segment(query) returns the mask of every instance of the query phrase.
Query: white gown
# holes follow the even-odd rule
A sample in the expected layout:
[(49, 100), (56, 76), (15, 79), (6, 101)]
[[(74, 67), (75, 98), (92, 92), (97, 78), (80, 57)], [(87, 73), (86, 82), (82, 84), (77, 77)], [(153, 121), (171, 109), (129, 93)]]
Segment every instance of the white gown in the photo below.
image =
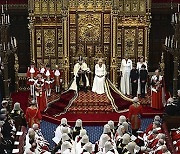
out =
[[(140, 74), (141, 66), (144, 64), (146, 67), (146, 69), (148, 72), (147, 67), (147, 63), (146, 62), (140, 63), (142, 62), (137, 62), (137, 69), (139, 72)], [(138, 80), (138, 87), (137, 94), (141, 94), (141, 89), (140, 86), (141, 88), (140, 81), (140, 77)], [(145, 89), (145, 93), (147, 93), (147, 85), (146, 83)]]
[[(95, 75), (93, 84), (92, 91), (98, 94), (102, 94), (105, 93), (105, 89), (104, 88), (105, 82), (106, 68), (105, 64), (102, 64), (101, 68), (98, 63), (97, 65), (96, 63), (95, 68)], [(104, 76), (102, 77), (97, 77), (99, 76)]]
[(120, 88), (121, 86), (121, 91), (124, 95), (128, 94), (126, 95), (130, 95), (130, 72), (132, 68), (132, 62), (129, 58), (127, 61), (124, 59), (122, 59), (120, 71), (122, 72), (121, 83)]

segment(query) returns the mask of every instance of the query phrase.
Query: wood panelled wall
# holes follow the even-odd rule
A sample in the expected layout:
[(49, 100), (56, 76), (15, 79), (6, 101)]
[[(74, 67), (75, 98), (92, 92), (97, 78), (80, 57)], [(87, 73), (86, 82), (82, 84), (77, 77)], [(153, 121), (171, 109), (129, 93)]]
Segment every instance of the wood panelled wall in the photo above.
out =
[[(162, 3), (158, 9), (159, 4), (155, 4), (153, 5), (152, 6), (152, 14), (150, 36), (150, 42), (149, 63), (149, 71), (154, 71), (159, 66), (159, 62), (161, 57), (162, 49), (163, 51), (162, 45), (166, 36), (169, 35), (173, 34), (173, 29), (170, 23), (171, 19), (172, 10), (170, 8), (170, 4), (165, 4), (165, 8)], [(30, 61), (30, 50), (29, 39), (28, 18), (27, 20), (28, 14), (28, 9), (24, 7), (23, 8), (19, 7), (10, 10), (11, 25), (11, 29), (12, 35), (13, 35), (17, 38), (18, 42), (18, 51), (19, 61), (20, 67), (19, 72), (26, 72), (28, 65), (29, 67)], [(172, 83), (173, 65), (173, 60), (172, 56), (168, 53), (165, 52), (165, 61), (166, 67), (165, 71), (166, 81), (167, 87), (171, 87)]]

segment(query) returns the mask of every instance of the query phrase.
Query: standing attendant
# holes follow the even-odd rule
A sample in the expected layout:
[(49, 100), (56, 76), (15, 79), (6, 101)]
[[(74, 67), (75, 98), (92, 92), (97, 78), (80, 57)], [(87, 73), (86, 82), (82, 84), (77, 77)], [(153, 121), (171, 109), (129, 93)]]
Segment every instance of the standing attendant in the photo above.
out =
[(161, 76), (158, 69), (155, 71), (155, 75), (152, 76), (151, 81), (151, 92), (152, 96), (150, 97), (152, 97), (151, 102), (151, 107), (157, 109), (162, 109), (163, 107), (162, 98), (163, 94), (162, 96), (163, 88), (163, 76)]
[(130, 73), (131, 84), (132, 88), (132, 95), (133, 97), (137, 97), (137, 90), (138, 86), (139, 72), (136, 68), (136, 65), (134, 65)]
[(99, 59), (98, 64), (95, 65), (95, 75), (93, 84), (92, 91), (98, 94), (102, 94), (105, 93), (104, 85), (105, 85), (106, 68), (105, 63), (104, 65), (102, 59)]
[(44, 79), (45, 77), (45, 72), (46, 70), (45, 65), (41, 63), (40, 65), (39, 72), (42, 76)]
[(25, 115), (27, 123), (29, 128), (32, 128), (33, 124), (38, 124), (40, 127), (40, 121), (42, 118), (40, 111), (37, 106), (37, 104), (35, 100), (32, 100), (30, 105), (31, 106), (26, 109), (26, 114)]
[(39, 110), (42, 112), (46, 109), (47, 105), (47, 102), (45, 90), (45, 83), (44, 79), (43, 79), (41, 74), (38, 74), (37, 78), (38, 76), (38, 78), (35, 82), (36, 96), (36, 98), (38, 105)]
[[(139, 62), (137, 62), (137, 69), (139, 70), (139, 74), (142, 66), (143, 65), (145, 65), (146, 67), (146, 69), (148, 72), (147, 67), (148, 69), (147, 64), (147, 62), (145, 61), (143, 56), (142, 55), (139, 59)], [(140, 79), (139, 77), (138, 84), (138, 89), (137, 93), (140, 94), (141, 94), (141, 86)], [(147, 84), (145, 87), (145, 93), (147, 93)]]
[(130, 105), (129, 109), (129, 113), (128, 117), (130, 124), (131, 122), (132, 134), (136, 136), (138, 135), (137, 132), (141, 125), (141, 119), (142, 111), (142, 107), (138, 101), (139, 101), (138, 97), (134, 97), (133, 99), (133, 103), (134, 104)]
[(140, 79), (141, 93), (141, 97), (144, 98), (145, 98), (145, 87), (147, 82), (148, 74), (147, 69), (146, 71), (146, 66), (144, 64), (141, 66), (140, 75)]
[(57, 64), (56, 66), (56, 70), (55, 68), (54, 73), (55, 87), (55, 92), (58, 93), (60, 92), (60, 88), (62, 83), (62, 73), (59, 68)]
[(132, 68), (132, 61), (127, 57), (129, 56), (125, 55), (124, 59), (122, 59), (120, 71), (121, 73), (121, 91), (124, 95), (128, 94), (126, 95), (130, 95), (130, 72)]
[(27, 83), (30, 87), (30, 94), (33, 98), (34, 97), (35, 91), (34, 82), (35, 84), (36, 77), (38, 73), (38, 71), (36, 67), (33, 65), (35, 65), (34, 62), (32, 62), (30, 68), (29, 66), (26, 74), (27, 78)]
[(46, 94), (48, 97), (52, 95), (51, 94), (52, 85), (54, 81), (54, 75), (51, 69), (50, 70), (50, 65), (48, 65), (46, 66), (45, 77), (46, 79), (45, 80)]

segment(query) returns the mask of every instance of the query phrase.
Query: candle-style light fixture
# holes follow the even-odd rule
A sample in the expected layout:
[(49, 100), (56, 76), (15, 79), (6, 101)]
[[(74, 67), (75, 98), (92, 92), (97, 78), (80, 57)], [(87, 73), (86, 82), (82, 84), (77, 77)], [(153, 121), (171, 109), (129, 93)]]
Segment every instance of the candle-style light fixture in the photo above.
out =
[(178, 64), (179, 66), (178, 62), (180, 55), (180, 4), (178, 4), (178, 11), (176, 13), (172, 14), (172, 18), (171, 23), (173, 27), (175, 32), (174, 31), (174, 35), (170, 36), (167, 36), (165, 40), (165, 49), (173, 55), (174, 70), (173, 85), (173, 97), (176, 98), (177, 98), (178, 78)]
[(1, 5), (0, 14), (1, 14), (0, 23), (0, 50), (1, 64), (4, 87), (4, 99), (9, 100), (10, 93), (9, 90), (9, 85), (10, 81), (8, 73), (8, 59), (10, 55), (15, 53), (17, 49), (17, 42), (15, 37), (11, 36), (9, 36), (10, 18), (8, 13), (7, 2), (6, 5)]

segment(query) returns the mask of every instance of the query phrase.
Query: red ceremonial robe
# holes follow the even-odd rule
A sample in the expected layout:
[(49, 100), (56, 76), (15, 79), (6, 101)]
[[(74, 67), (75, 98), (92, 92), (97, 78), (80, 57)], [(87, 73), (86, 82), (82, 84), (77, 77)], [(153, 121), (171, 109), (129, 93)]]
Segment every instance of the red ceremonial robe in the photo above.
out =
[(139, 129), (141, 125), (141, 121), (140, 117), (142, 114), (142, 106), (137, 104), (138, 105), (134, 104), (131, 104), (133, 105), (130, 105), (129, 109), (129, 113), (128, 118), (131, 124), (132, 129), (135, 129), (133, 130), (138, 129)]
[(157, 109), (162, 109), (163, 107), (162, 92), (163, 78), (162, 76), (156, 77), (158, 76), (154, 75), (151, 80), (152, 87), (151, 90), (151, 96), (152, 94), (151, 98), (152, 96), (151, 101), (151, 107)]
[(37, 124), (40, 125), (40, 121), (42, 118), (41, 114), (38, 108), (37, 107), (31, 108), (33, 107), (28, 107), (26, 110), (26, 120), (28, 124), (28, 127), (31, 128), (32, 128), (33, 124)]

